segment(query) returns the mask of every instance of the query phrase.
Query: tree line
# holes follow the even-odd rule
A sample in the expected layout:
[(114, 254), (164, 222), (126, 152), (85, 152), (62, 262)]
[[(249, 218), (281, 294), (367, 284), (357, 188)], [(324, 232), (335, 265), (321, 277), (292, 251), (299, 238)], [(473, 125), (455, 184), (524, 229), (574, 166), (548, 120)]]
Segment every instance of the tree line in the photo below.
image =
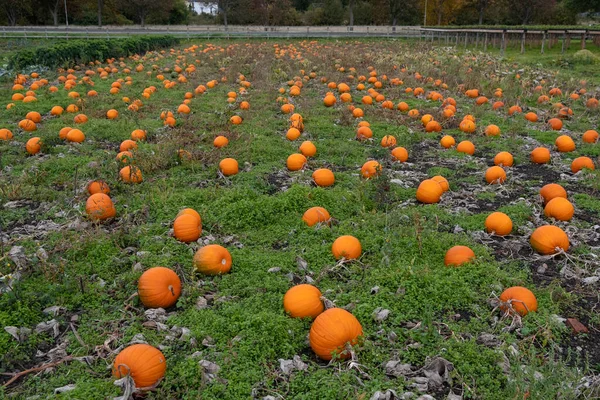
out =
[(2, 5), (0, 23), (4, 25), (55, 25), (68, 23), (84, 25), (169, 24), (234, 24), (276, 26), (321, 25), (512, 25), (542, 24), (547, 25), (576, 24), (578, 15), (586, 13), (591, 16), (600, 11), (600, 0), (211, 0), (206, 0), (201, 3), (212, 3), (219, 12), (214, 15), (205, 14), (196, 15), (189, 0), (1, 0)]

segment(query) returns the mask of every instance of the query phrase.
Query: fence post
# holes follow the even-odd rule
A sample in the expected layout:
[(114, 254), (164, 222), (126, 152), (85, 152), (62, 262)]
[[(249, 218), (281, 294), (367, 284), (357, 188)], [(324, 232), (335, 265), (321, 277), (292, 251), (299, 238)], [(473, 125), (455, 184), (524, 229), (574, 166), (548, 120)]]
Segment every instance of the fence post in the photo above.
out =
[(501, 56), (504, 56), (505, 48), (505, 38), (506, 30), (505, 28), (502, 32), (502, 36), (501, 40), (500, 51)]
[(468, 32), (465, 32), (465, 40), (464, 45), (465, 49), (467, 48), (468, 36)]
[(484, 49), (485, 53), (487, 51), (488, 41), (488, 32), (486, 32), (484, 36)]
[(48, 35), (47, 26), (45, 26), (45, 38), (48, 39)]
[(585, 49), (586, 47), (586, 42), (587, 34), (588, 30), (586, 29), (582, 35), (581, 48), (581, 49)]
[(525, 50), (525, 42), (527, 30), (525, 29), (523, 29), (523, 31), (521, 39), (521, 46), (520, 53), (523, 54)]
[(541, 50), (541, 54), (544, 54), (545, 45), (547, 32), (545, 29), (543, 32), (542, 39)]
[(562, 46), (561, 53), (564, 53), (565, 52), (566, 38), (567, 32), (566, 29), (562, 38)]

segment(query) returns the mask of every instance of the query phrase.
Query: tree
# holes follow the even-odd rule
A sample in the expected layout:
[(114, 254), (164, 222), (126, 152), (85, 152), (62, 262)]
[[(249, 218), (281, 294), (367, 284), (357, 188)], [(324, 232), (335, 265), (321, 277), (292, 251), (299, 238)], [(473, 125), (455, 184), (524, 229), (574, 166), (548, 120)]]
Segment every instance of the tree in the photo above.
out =
[(231, 0), (218, 0), (217, 5), (218, 9), (218, 13), (222, 15), (224, 25), (226, 31), (228, 28), (227, 13), (228, 13), (230, 5)]
[(20, 18), (28, 8), (28, 4), (21, 0), (2, 0), (3, 5), (3, 9), (6, 15), (8, 22), (10, 26), (15, 26)]
[(443, 13), (443, 8), (446, 1), (447, 0), (435, 0), (435, 9), (437, 16), (437, 25), (441, 25)]
[(348, 4), (349, 10), (349, 26), (353, 27), (354, 23), (354, 13), (353, 15), (354, 7), (354, 0), (349, 0), (349, 6)]
[(484, 13), (490, 2), (490, 0), (477, 0), (477, 4), (478, 14), (479, 15), (478, 20), (478, 24), (482, 26)]
[(326, 25), (341, 25), (343, 18), (343, 8), (341, 0), (325, 0), (323, 7), (323, 11), (321, 24)]
[(122, 8), (126, 13), (129, 12), (133, 19), (139, 21), (141, 26), (145, 26), (147, 17), (151, 14), (155, 14), (161, 17), (160, 19), (164, 21), (166, 15), (168, 21), (168, 14), (173, 7), (173, 0), (122, 0)]
[(99, 0), (97, 1), (98, 7), (98, 26), (102, 27), (102, 14), (104, 2), (104, 0)]

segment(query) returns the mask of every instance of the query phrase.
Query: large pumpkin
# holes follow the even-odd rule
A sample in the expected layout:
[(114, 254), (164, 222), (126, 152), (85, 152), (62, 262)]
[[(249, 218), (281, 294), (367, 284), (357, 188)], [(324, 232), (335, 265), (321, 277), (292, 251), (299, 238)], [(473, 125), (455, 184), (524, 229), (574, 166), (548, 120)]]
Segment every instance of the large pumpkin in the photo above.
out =
[(346, 350), (346, 344), (353, 345), (357, 344), (363, 333), (362, 327), (360, 323), (352, 314), (345, 310), (338, 308), (331, 308), (318, 315), (311, 327), (309, 337), (311, 347), (318, 357), (325, 360), (331, 360), (334, 354), (343, 359), (349, 358), (350, 354)]
[(454, 246), (447, 251), (444, 258), (444, 262), (446, 266), (459, 266), (469, 262), (475, 258), (475, 253), (469, 247), (465, 246)]
[(506, 173), (502, 167), (496, 166), (492, 166), (487, 169), (485, 175), (486, 182), (489, 184), (501, 184), (505, 182), (506, 178)]
[(174, 305), (178, 299), (181, 293), (181, 281), (177, 274), (169, 268), (161, 267), (155, 267), (149, 269), (142, 274), (138, 282), (138, 292), (140, 300), (147, 308), (168, 308)]
[(487, 233), (494, 233), (497, 235), (502, 236), (510, 234), (512, 230), (513, 226), (512, 221), (509, 216), (504, 213), (500, 212), (494, 212), (487, 217), (485, 221), (485, 225)]
[(125, 182), (128, 183), (141, 183), (143, 180), (142, 172), (138, 167), (132, 166), (126, 166), (119, 171), (120, 178)]
[(231, 256), (227, 249), (217, 244), (211, 244), (201, 248), (194, 254), (193, 263), (197, 271), (207, 275), (215, 275), (224, 274), (230, 271), (232, 262)]
[(307, 317), (314, 318), (323, 312), (324, 307), (319, 289), (314, 286), (307, 284), (300, 284), (289, 289), (284, 296), (283, 301), (284, 310), (292, 317), (297, 318), (303, 318)]
[(541, 147), (537, 147), (531, 152), (530, 157), (532, 162), (538, 164), (544, 164), (549, 162), (551, 156), (550, 151), (546, 148)]
[(201, 221), (200, 223), (195, 215), (187, 214), (183, 214), (176, 217), (173, 225), (174, 233), (175, 238), (184, 243), (188, 243), (196, 241), (200, 237), (202, 230)]
[(134, 344), (121, 351), (114, 360), (112, 372), (114, 377), (119, 378), (130, 375), (134, 382), (136, 387), (141, 388), (146, 388), (154, 386), (164, 377), (166, 370), (166, 360), (161, 351), (152, 346), (145, 344)]
[(86, 202), (86, 212), (91, 219), (96, 220), (103, 220), (111, 218), (116, 215), (116, 210), (112, 201), (108, 195), (103, 193), (97, 193), (90, 195)]
[(321, 168), (313, 172), (312, 176), (313, 180), (317, 186), (326, 187), (332, 186), (335, 182), (335, 178), (334, 173), (330, 170), (326, 168)]
[(540, 195), (545, 203), (546, 203), (557, 197), (562, 197), (566, 199), (568, 197), (565, 189), (560, 185), (555, 183), (551, 183), (544, 186), (540, 189)]
[(362, 250), (361, 244), (358, 239), (353, 236), (349, 235), (337, 237), (332, 246), (332, 252), (335, 258), (338, 259), (344, 258), (347, 259), (356, 259), (361, 256)]
[(542, 254), (548, 255), (557, 253), (561, 248), (564, 252), (568, 250), (570, 246), (569, 240), (567, 234), (559, 227), (551, 225), (546, 225), (538, 228), (533, 232), (530, 238), (530, 244), (536, 251)]
[(501, 302), (500, 309), (504, 312), (515, 312), (524, 317), (528, 312), (536, 312), (538, 308), (537, 300), (534, 294), (529, 289), (518, 286), (511, 287), (503, 291), (499, 298)]
[(571, 202), (565, 198), (561, 197), (557, 197), (547, 202), (547, 203), (544, 209), (544, 213), (547, 217), (551, 217), (561, 221), (569, 221), (573, 217), (574, 213), (574, 208)]
[(595, 166), (593, 160), (588, 157), (582, 156), (574, 159), (571, 164), (571, 170), (573, 173), (577, 173), (583, 169), (595, 170)]
[(306, 165), (307, 161), (306, 157), (302, 154), (298, 153), (296, 153), (289, 156), (286, 163), (288, 170), (292, 171), (296, 171), (300, 170)]
[(441, 185), (433, 179), (428, 179), (421, 182), (417, 190), (416, 195), (417, 200), (423, 203), (427, 204), (431, 204), (439, 202), (442, 195), (444, 191)]
[(221, 172), (224, 176), (231, 176), (237, 174), (239, 170), (239, 166), (237, 160), (236, 160), (232, 158), (224, 158), (219, 164), (219, 168)]
[(329, 212), (325, 208), (316, 206), (318, 207), (313, 207), (307, 210), (303, 215), (302, 220), (309, 226), (313, 226), (318, 223), (324, 223), (329, 224), (331, 218)]

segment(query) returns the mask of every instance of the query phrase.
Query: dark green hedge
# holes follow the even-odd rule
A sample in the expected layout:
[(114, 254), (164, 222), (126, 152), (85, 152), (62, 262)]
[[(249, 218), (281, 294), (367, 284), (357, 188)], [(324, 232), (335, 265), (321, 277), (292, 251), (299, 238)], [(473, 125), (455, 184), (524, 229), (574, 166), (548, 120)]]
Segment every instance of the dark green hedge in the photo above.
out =
[(21, 50), (10, 58), (8, 66), (11, 69), (20, 70), (31, 65), (43, 65), (51, 68), (72, 66), (81, 63), (86, 63), (97, 60), (103, 61), (109, 58), (125, 57), (134, 54), (140, 54), (152, 50), (174, 46), (179, 43), (179, 39), (172, 36), (162, 35), (160, 36), (137, 36), (119, 39), (103, 39), (83, 40), (79, 39), (57, 42), (33, 49), (25, 49)]
[(422, 28), (449, 29), (495, 29), (502, 30), (506, 29), (509, 30), (514, 29), (519, 30), (523, 29), (532, 30), (582, 30), (595, 31), (600, 30), (600, 25), (587, 26), (583, 25), (461, 25), (433, 26), (427, 25)]

